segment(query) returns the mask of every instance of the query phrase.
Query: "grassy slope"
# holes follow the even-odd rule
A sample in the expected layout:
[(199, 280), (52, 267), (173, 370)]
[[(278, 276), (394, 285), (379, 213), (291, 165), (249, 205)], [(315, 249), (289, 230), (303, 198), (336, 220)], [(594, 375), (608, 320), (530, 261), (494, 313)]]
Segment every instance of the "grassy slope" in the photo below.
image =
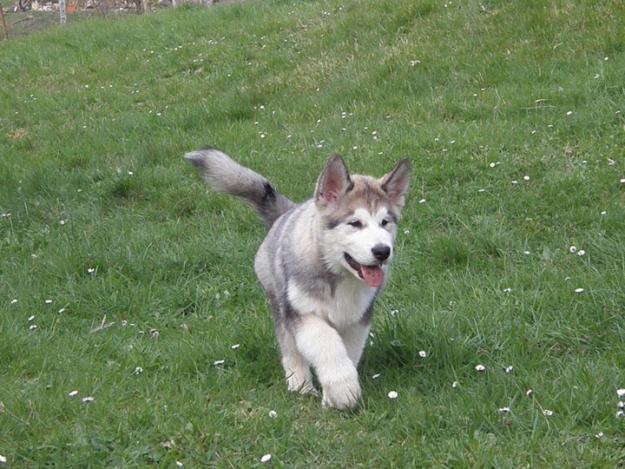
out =
[[(0, 45), (0, 214), (0, 262), (0, 452), (15, 466), (43, 464), (129, 466), (186, 464), (253, 465), (267, 452), (278, 465), (538, 465), (616, 464), (624, 461), (623, 420), (615, 419), (617, 387), (625, 387), (625, 253), (625, 158), (625, 53), (625, 10), (620, 2), (547, 2), (379, 0), (328, 0), (319, 2), (267, 1), (202, 10), (183, 9), (113, 22), (91, 21)], [(365, 392), (362, 410), (350, 415), (320, 410), (318, 400), (287, 395), (273, 342), (271, 319), (250, 264), (263, 229), (246, 208), (229, 199), (209, 194), (180, 158), (185, 151), (207, 143), (221, 147), (270, 177), (283, 191), (297, 199), (308, 197), (322, 163), (332, 151), (344, 154), (354, 172), (384, 173), (398, 157), (412, 156), (415, 172), (411, 201), (405, 212), (393, 278), (377, 311), (373, 341), (360, 368)], [(89, 406), (67, 396), (73, 388), (96, 399)], [(89, 332), (105, 318), (115, 324), (98, 334)], [(585, 257), (568, 253), (570, 244), (586, 251)], [(482, 376), (473, 371), (478, 362), (489, 368)], [(390, 389), (400, 392), (396, 402), (385, 398)], [(511, 415), (498, 415), (502, 406), (511, 406)], [(525, 398), (526, 389), (534, 389), (535, 400)], [(515, 366), (512, 375), (500, 370), (505, 365)]]

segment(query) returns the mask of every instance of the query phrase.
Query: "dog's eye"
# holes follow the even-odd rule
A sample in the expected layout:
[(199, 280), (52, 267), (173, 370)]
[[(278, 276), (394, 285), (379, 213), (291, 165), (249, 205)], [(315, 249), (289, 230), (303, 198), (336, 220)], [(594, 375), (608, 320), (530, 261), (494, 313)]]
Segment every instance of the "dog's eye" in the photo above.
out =
[(363, 227), (363, 226), (362, 222), (358, 220), (353, 220), (355, 221), (348, 222), (348, 225), (353, 226), (351, 227), (357, 228), (359, 229)]
[(381, 223), (381, 226), (384, 227), (388, 225), (389, 224), (389, 220), (385, 219), (383, 219)]

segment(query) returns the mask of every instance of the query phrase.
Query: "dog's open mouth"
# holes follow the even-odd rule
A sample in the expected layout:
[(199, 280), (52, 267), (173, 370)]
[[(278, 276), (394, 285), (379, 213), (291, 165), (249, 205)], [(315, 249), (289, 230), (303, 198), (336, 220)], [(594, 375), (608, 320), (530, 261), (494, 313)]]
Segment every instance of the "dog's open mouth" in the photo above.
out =
[(359, 263), (348, 254), (344, 252), (344, 257), (349, 266), (356, 271), (359, 277), (371, 288), (378, 288), (382, 285), (384, 278), (384, 272), (379, 265), (373, 265), (367, 266)]

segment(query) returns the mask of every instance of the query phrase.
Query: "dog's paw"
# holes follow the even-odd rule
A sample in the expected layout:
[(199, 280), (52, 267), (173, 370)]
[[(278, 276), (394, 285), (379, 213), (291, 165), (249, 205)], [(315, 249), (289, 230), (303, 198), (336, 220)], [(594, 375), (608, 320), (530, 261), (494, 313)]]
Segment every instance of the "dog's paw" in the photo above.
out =
[(291, 372), (287, 377), (287, 384), (289, 392), (296, 392), (302, 394), (316, 394), (317, 392), (313, 384), (311, 371), (307, 369), (305, 370), (298, 370), (298, 372)]
[(358, 379), (358, 375), (355, 368), (346, 373), (338, 376), (334, 379), (325, 382), (322, 387), (323, 391), (322, 406), (340, 409), (347, 409), (355, 407), (360, 399), (362, 393)]

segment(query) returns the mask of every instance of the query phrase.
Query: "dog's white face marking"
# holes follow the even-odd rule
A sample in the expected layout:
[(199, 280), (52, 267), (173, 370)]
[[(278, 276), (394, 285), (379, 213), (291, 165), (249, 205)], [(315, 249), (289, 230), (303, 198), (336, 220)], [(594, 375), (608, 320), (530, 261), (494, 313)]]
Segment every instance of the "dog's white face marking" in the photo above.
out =
[[(380, 206), (374, 214), (363, 207), (358, 207), (333, 229), (326, 233), (324, 245), (326, 246), (326, 259), (335, 266), (335, 271), (341, 268), (346, 270), (373, 288), (380, 288), (393, 253), (393, 246), (397, 229), (394, 217), (390, 215), (386, 206)], [(380, 248), (389, 250), (386, 256), (376, 257), (375, 250)]]
[[(359, 208), (354, 211), (353, 216), (349, 217), (346, 222), (339, 227), (337, 231), (340, 232), (337, 242), (342, 245), (342, 249), (355, 260), (359, 263), (365, 265), (378, 265), (382, 262), (375, 258), (372, 249), (376, 246), (388, 246), (392, 250), (394, 239), (393, 233), (390, 231), (392, 222), (388, 215), (388, 211), (386, 207), (382, 207), (374, 214), (369, 213), (365, 208)], [(383, 262), (385, 263), (390, 261), (391, 255)]]

